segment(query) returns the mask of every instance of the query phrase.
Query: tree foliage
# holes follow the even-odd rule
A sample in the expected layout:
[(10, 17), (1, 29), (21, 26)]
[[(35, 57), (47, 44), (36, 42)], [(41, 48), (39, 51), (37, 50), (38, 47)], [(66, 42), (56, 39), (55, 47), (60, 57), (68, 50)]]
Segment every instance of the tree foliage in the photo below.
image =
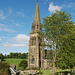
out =
[(63, 68), (61, 69), (69, 68), (73, 68), (75, 65), (75, 26), (72, 26), (74, 27), (70, 30), (69, 28), (70, 32), (71, 33), (67, 33), (67, 36), (64, 35), (62, 39), (64, 40), (61, 40), (62, 44), (61, 42), (59, 53), (58, 51), (57, 57), (58, 61), (56, 61), (60, 63), (58, 64), (57, 62), (58, 67)]
[(7, 58), (17, 58), (24, 59), (28, 59), (28, 53), (12, 53), (12, 52), (8, 55), (4, 55), (5, 60)]
[[(58, 64), (61, 64), (59, 63), (63, 64), (58, 66), (62, 68), (61, 66), (64, 66), (65, 68), (64, 63), (65, 63), (68, 68), (68, 65), (71, 69), (70, 65), (73, 64), (72, 66), (74, 66), (73, 62), (74, 63), (75, 62), (74, 59), (70, 59), (73, 57), (74, 58), (75, 53), (74, 49), (75, 51), (75, 42), (74, 44), (75, 40), (75, 26), (73, 21), (71, 21), (71, 14), (67, 14), (65, 11), (61, 12), (62, 11), (56, 11), (56, 13), (55, 13), (48, 17), (48, 15), (45, 19), (44, 17), (42, 25), (43, 31), (43, 35), (42, 35), (45, 39), (46, 40), (45, 45), (46, 47), (52, 49), (53, 50), (53, 69), (55, 66), (56, 61), (61, 61), (59, 62), (61, 63), (58, 62)], [(65, 56), (65, 58), (67, 59), (63, 60)], [(70, 62), (66, 63), (68, 59), (68, 61)], [(57, 57), (58, 54), (58, 59)], [(51, 47), (52, 44), (52, 48)]]

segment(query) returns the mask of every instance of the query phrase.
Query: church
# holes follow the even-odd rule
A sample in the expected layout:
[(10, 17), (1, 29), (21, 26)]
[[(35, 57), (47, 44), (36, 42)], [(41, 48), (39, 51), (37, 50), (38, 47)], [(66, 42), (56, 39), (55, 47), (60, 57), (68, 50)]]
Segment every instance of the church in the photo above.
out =
[(29, 46), (28, 59), (28, 68), (36, 67), (40, 67), (41, 69), (45, 68), (49, 68), (50, 65), (47, 59), (45, 59), (45, 51), (43, 47), (42, 48), (41, 43), (43, 43), (44, 39), (43, 38), (41, 39), (40, 40), (39, 33), (37, 33), (37, 31), (41, 31), (42, 33), (42, 30), (40, 26), (41, 23), (40, 18), (39, 8), (38, 4), (38, 0), (37, 1), (35, 13), (33, 24), (32, 23), (32, 28), (30, 34)]

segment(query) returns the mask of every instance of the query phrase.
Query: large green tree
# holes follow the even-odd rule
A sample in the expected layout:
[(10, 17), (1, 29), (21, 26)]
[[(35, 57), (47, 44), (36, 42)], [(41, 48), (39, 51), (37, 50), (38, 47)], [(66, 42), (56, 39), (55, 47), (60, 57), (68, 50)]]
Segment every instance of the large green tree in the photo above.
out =
[[(71, 50), (75, 51), (73, 50), (75, 49), (71, 46), (74, 46), (74, 44), (72, 44), (68, 46), (66, 45), (71, 41), (67, 41), (69, 40), (69, 38), (70, 34), (71, 36), (72, 34), (73, 38), (70, 38), (70, 39), (74, 39), (75, 41), (74, 36), (75, 36), (74, 34), (73, 36), (74, 32), (75, 32), (74, 29), (75, 27), (73, 21), (71, 21), (71, 15), (66, 13), (65, 11), (61, 12), (62, 11), (56, 11), (56, 13), (55, 13), (48, 17), (48, 15), (45, 19), (44, 17), (42, 25), (43, 31), (42, 29), (43, 33), (43, 37), (45, 38), (46, 42), (45, 41), (45, 46), (53, 50), (53, 56), (52, 65), (53, 63), (52, 75), (54, 75), (55, 67), (56, 60), (57, 58), (57, 53), (60, 57), (61, 56), (60, 52), (61, 53), (60, 51), (62, 51), (62, 53), (65, 53), (66, 51), (67, 50), (70, 54), (70, 50)], [(63, 61), (63, 58), (61, 58), (62, 60)], [(71, 53), (73, 54), (72, 51)], [(66, 42), (65, 40), (66, 38)], [(69, 47), (70, 49), (69, 51)], [(65, 63), (61, 63), (63, 64)], [(73, 31), (73, 34), (72, 33)]]
[(75, 65), (75, 26), (74, 26), (68, 30), (70, 30), (69, 34), (68, 32), (66, 37), (64, 34), (63, 37), (61, 41), (62, 42), (60, 46), (60, 48), (57, 54), (57, 58), (58, 62), (57, 60), (57, 66), (61, 68), (61, 69), (65, 69), (69, 68), (72, 69)]

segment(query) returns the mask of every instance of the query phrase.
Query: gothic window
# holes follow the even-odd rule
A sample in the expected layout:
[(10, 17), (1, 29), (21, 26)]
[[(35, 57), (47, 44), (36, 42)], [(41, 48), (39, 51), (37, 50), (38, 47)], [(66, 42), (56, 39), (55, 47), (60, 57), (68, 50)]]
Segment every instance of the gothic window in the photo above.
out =
[(34, 58), (32, 58), (32, 64), (36, 63), (35, 62)]

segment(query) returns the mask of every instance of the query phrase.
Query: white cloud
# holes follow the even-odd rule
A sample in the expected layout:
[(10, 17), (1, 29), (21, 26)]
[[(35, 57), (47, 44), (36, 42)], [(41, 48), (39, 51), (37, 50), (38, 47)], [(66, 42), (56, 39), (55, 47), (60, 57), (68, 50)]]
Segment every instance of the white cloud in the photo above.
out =
[(16, 14), (22, 17), (24, 17), (24, 12), (16, 12)]
[(2, 45), (5, 47), (28, 47), (24, 44), (10, 44), (7, 42)]
[(49, 6), (48, 10), (52, 13), (56, 12), (54, 11), (57, 10), (59, 11), (63, 8), (61, 7), (56, 5), (56, 7), (53, 3), (52, 1), (49, 5)]
[(11, 29), (6, 28), (2, 27), (4, 28), (0, 28), (0, 31), (12, 32), (17, 32)]
[(14, 43), (9, 43), (7, 42), (3, 44), (3, 47), (28, 47), (29, 40), (29, 36), (28, 36), (24, 34), (18, 34), (17, 36), (7, 40)]
[(20, 24), (16, 24), (16, 26), (22, 26)]
[(17, 36), (7, 40), (13, 42), (18, 43), (28, 43), (29, 41), (29, 36), (28, 36), (24, 34), (18, 34)]
[(17, 32), (11, 29), (7, 28), (9, 26), (1, 23), (0, 24), (0, 31), (12, 32)]
[(5, 25), (0, 23), (0, 27), (4, 26)]
[(4, 12), (2, 11), (0, 11), (0, 19), (5, 19), (7, 17), (4, 16)]

